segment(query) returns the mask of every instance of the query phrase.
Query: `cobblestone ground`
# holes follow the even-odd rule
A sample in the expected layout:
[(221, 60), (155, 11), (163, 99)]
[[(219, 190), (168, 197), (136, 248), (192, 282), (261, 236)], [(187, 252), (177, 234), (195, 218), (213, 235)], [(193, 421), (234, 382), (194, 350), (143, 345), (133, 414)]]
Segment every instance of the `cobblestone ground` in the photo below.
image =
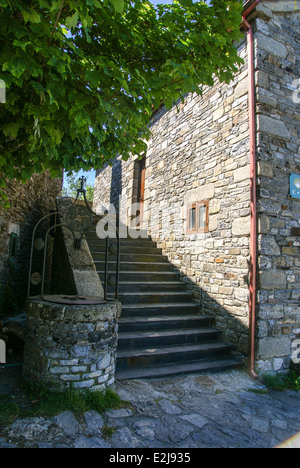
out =
[(116, 391), (121, 398), (130, 402), (130, 406), (122, 409), (110, 411), (102, 416), (95, 412), (88, 412), (79, 420), (70, 412), (65, 412), (51, 419), (35, 418), (19, 420), (0, 434), (0, 448), (16, 448), (20, 447), (37, 448), (274, 448), (300, 431), (300, 394), (295, 392), (268, 392), (265, 387), (251, 380), (246, 373), (239, 371), (231, 371), (217, 374), (179, 376), (166, 378), (117, 382)]

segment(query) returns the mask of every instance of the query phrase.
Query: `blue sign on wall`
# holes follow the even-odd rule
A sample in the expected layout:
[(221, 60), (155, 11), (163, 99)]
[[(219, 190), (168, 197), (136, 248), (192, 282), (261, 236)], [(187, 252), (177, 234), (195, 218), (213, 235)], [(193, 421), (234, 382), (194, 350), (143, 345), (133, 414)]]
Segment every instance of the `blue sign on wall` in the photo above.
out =
[(300, 199), (300, 175), (292, 174), (290, 177), (290, 195), (291, 197), (296, 199)]
[(293, 198), (299, 198), (300, 200), (300, 175), (298, 174), (292, 174), (290, 177), (290, 196)]

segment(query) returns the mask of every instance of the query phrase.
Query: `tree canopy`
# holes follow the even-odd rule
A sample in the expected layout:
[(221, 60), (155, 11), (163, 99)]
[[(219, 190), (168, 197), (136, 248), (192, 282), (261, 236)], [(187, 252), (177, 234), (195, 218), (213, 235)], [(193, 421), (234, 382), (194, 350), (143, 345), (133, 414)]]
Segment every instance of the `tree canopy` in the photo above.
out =
[(150, 137), (149, 118), (162, 102), (169, 108), (187, 92), (201, 93), (201, 85), (212, 85), (214, 77), (229, 83), (241, 62), (233, 42), (241, 38), (240, 28), (242, 0), (211, 0), (210, 5), (203, 1), (174, 0), (173, 4), (154, 6), (147, 0), (0, 0), (0, 79), (6, 84), (6, 103), (0, 103), (0, 172), (6, 177), (27, 180), (33, 173), (50, 169), (54, 175), (63, 168), (69, 171), (96, 169), (120, 154), (125, 159), (132, 154), (142, 154), (146, 147), (146, 140)]

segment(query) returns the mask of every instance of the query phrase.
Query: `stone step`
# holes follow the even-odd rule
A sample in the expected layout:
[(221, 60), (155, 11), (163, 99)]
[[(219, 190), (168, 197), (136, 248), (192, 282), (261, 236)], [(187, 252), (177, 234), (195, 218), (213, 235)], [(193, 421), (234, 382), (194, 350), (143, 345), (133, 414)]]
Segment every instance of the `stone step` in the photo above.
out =
[[(120, 236), (121, 238), (130, 239), (131, 239), (135, 240), (136, 238), (140, 238), (144, 240), (152, 240), (149, 236), (147, 231), (125, 227), (124, 226), (119, 230)], [(96, 229), (97, 223), (96, 225), (89, 229), (86, 233), (86, 237), (95, 238), (93, 237), (99, 238), (97, 234), (97, 227)]]
[(210, 359), (223, 357), (229, 357), (231, 348), (229, 345), (222, 343), (205, 343), (203, 344), (185, 344), (173, 346), (149, 347), (150, 348), (129, 350), (129, 349), (117, 351), (117, 370), (142, 368), (157, 365), (194, 361), (199, 359)]
[[(173, 282), (179, 279), (179, 273), (175, 271), (168, 272), (168, 271), (120, 271), (120, 282), (128, 281), (137, 283), (142, 282), (140, 283), (151, 282), (160, 282), (158, 281), (167, 282)], [(98, 270), (98, 272), (103, 285), (104, 277), (104, 270)], [(115, 271), (108, 270), (109, 275), (115, 276)]]
[(175, 292), (173, 291), (171, 292), (133, 292), (119, 293), (119, 300), (123, 305), (128, 304), (161, 304), (173, 302), (180, 303), (192, 302), (194, 298), (193, 297), (192, 293), (184, 291)]
[[(142, 248), (146, 249), (151, 248), (156, 248), (157, 244), (153, 241), (148, 239), (120, 239), (120, 244), (123, 251), (128, 247)], [(90, 251), (95, 249), (98, 250), (99, 248), (103, 249), (106, 245), (106, 239), (101, 239), (96, 236), (92, 237), (86, 235), (86, 239), (90, 247)], [(117, 239), (109, 239), (109, 245), (117, 245)]]
[(211, 328), (206, 328), (202, 328), (173, 330), (147, 331), (125, 332), (119, 333), (118, 342), (118, 349), (121, 351), (125, 349), (126, 351), (135, 350), (140, 350), (140, 348), (145, 348), (165, 346), (188, 345), (202, 343), (207, 343), (218, 340), (220, 334), (218, 331)]
[(153, 304), (126, 304), (122, 305), (122, 318), (135, 317), (158, 317), (162, 316), (187, 315), (196, 315), (201, 313), (201, 308), (199, 304), (192, 302), (186, 303), (175, 303)]
[[(129, 262), (138, 263), (145, 263), (149, 262), (158, 263), (167, 263), (168, 261), (167, 257), (165, 257), (159, 254), (149, 254), (144, 251), (144, 253), (122, 253), (121, 251), (120, 258), (120, 262), (123, 263)], [(104, 252), (93, 252), (92, 255), (94, 262), (105, 262), (106, 256)], [(112, 262), (116, 262), (118, 256), (109, 254), (108, 259)]]
[(191, 328), (209, 327), (210, 323), (210, 319), (199, 315), (195, 315), (185, 316), (177, 315), (179, 316), (137, 317), (132, 317), (124, 318), (122, 316), (119, 320), (119, 333), (131, 332), (138, 331), (160, 331), (165, 329), (172, 330), (177, 330)]
[[(220, 332), (210, 327), (210, 318), (201, 315), (201, 306), (195, 302), (192, 292), (188, 291), (187, 284), (180, 280), (180, 274), (151, 239), (121, 239), (119, 283), (119, 299), (122, 304), (122, 312), (119, 321), (119, 333), (117, 357), (117, 379), (154, 377), (189, 372), (209, 371), (237, 366), (237, 361), (232, 358), (230, 345), (219, 342)], [(106, 241), (99, 239), (95, 233), (88, 233), (87, 238), (97, 271), (103, 283), (104, 279)], [(116, 255), (110, 255), (108, 265), (108, 276), (116, 278)], [(114, 287), (108, 287), (108, 292), (114, 293)], [(116, 240), (110, 240), (109, 245), (116, 245)]]
[(120, 294), (128, 292), (136, 293), (141, 292), (163, 292), (182, 291), (186, 291), (186, 284), (182, 282), (178, 281), (173, 281), (175, 282), (169, 281), (164, 282), (140, 282), (139, 283), (135, 282), (119, 282), (119, 288)]
[[(174, 270), (174, 266), (169, 263), (159, 262), (124, 262), (120, 261), (120, 271), (135, 272), (159, 272), (170, 271), (170, 272)], [(94, 261), (97, 271), (104, 271), (105, 264), (104, 261)], [(115, 272), (116, 268), (116, 262), (109, 261), (108, 264), (109, 271)]]
[(224, 357), (226, 358), (210, 359), (203, 359), (195, 361), (157, 365), (149, 367), (126, 369), (118, 369), (116, 375), (117, 380), (141, 379), (152, 378), (156, 378), (177, 375), (181, 374), (215, 372), (219, 372), (231, 369), (241, 368), (242, 364), (240, 360), (233, 357)]
[[(137, 246), (129, 244), (131, 245), (121, 246), (121, 255), (124, 254), (140, 254), (145, 255), (143, 254), (150, 255), (162, 255), (162, 249), (160, 249), (155, 247), (141, 246)], [(91, 253), (92, 255), (103, 254), (105, 253), (105, 245), (97, 245), (93, 248), (91, 248)]]
[(148, 239), (151, 240), (151, 238), (152, 237), (148, 236), (148, 232), (146, 230), (142, 230), (131, 228), (127, 228), (128, 238), (135, 238), (138, 236), (144, 239)]

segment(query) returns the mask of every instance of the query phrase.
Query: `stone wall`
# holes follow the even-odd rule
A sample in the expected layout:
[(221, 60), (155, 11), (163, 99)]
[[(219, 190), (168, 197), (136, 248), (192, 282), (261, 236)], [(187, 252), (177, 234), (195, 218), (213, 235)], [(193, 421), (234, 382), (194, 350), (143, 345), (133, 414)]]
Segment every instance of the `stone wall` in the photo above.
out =
[[(35, 224), (41, 217), (56, 209), (55, 204), (56, 196), (61, 192), (62, 181), (59, 179), (52, 180), (48, 173), (38, 175), (34, 175), (25, 185), (17, 181), (11, 181), (7, 182), (6, 195), (10, 206), (7, 210), (0, 206), (0, 258), (1, 312), (6, 315), (12, 312), (15, 307), (20, 305), (26, 296), (27, 290), (27, 279), (30, 255), (31, 241), (32, 232)], [(17, 246), (16, 255), (10, 263), (9, 259), (11, 238), (12, 233), (17, 234)]]
[[(212, 316), (217, 326), (223, 333), (223, 338), (235, 345), (242, 351), (246, 351), (247, 341), (248, 307), (248, 287), (247, 283), (249, 252), (249, 205), (250, 201), (249, 178), (249, 129), (247, 117), (247, 63), (245, 63), (231, 86), (216, 84), (212, 89), (205, 89), (203, 97), (189, 96), (178, 115), (176, 107), (161, 117), (153, 127), (153, 138), (149, 145), (147, 160), (145, 204), (145, 216), (151, 227), (151, 234), (194, 292), (195, 299), (201, 301), (203, 312)], [(189, 204), (209, 200), (209, 232), (200, 234), (187, 234), (187, 211)], [(240, 47), (240, 55), (246, 60), (246, 49), (244, 43)]]
[[(239, 46), (239, 52), (245, 63), (230, 86), (216, 83), (214, 87), (204, 89), (203, 96), (188, 95), (184, 104), (179, 103), (180, 113), (175, 107), (169, 111), (162, 109), (153, 118), (151, 129), (153, 136), (149, 142), (146, 158), (146, 169), (144, 227), (178, 270), (203, 307), (203, 312), (211, 315), (226, 339), (245, 352), (247, 344), (248, 306), (249, 217), (250, 213), (249, 164), (249, 149), (247, 51), (244, 41)], [(137, 157), (126, 162), (116, 161), (113, 167), (108, 167), (99, 174), (96, 185), (94, 208), (98, 208), (101, 202), (107, 203), (115, 199), (110, 195), (115, 193), (114, 171), (122, 179), (118, 181), (121, 197), (121, 220), (129, 222), (133, 215), (131, 205), (136, 202), (137, 184)], [(187, 208), (191, 203), (209, 200), (209, 232), (195, 235), (186, 233)]]
[(137, 189), (138, 178), (137, 177), (136, 163), (137, 157), (133, 157), (127, 162), (121, 160), (121, 158), (117, 158), (113, 163), (97, 173), (94, 195), (93, 206), (93, 210), (98, 214), (103, 214), (105, 209), (110, 207), (109, 213), (111, 214), (118, 213), (122, 222), (126, 224), (130, 225), (130, 216), (132, 204), (137, 202), (137, 200), (134, 196)]
[(27, 332), (25, 345), (23, 373), (25, 379), (31, 382), (43, 382), (55, 389), (79, 389), (104, 390), (114, 385), (115, 377), (118, 319), (121, 309), (120, 304), (116, 301), (102, 304), (85, 306), (77, 305), (56, 304), (39, 300), (30, 300), (27, 304)]
[[(167, 112), (162, 108), (154, 118), (151, 128), (153, 136), (148, 145), (146, 160), (145, 227), (182, 276), (203, 306), (203, 312), (211, 315), (217, 327), (223, 331), (223, 337), (243, 352), (247, 352), (248, 330), (250, 203), (248, 81), (246, 41), (239, 45), (239, 52), (245, 63), (229, 86), (216, 83), (214, 87), (204, 89), (203, 97), (189, 95), (177, 114), (176, 107)], [(299, 23), (300, 1), (261, 1), (249, 20), (253, 26), (255, 43), (255, 75), (257, 130), (258, 259), (257, 336), (256, 356), (259, 370), (285, 370), (289, 365), (296, 340), (300, 336), (300, 282), (299, 235), (292, 234), (292, 228), (299, 228), (300, 202), (289, 197), (289, 174), (300, 174), (300, 147), (299, 78), (300, 64)], [(107, 168), (98, 175), (95, 196), (95, 208), (114, 199), (116, 193), (121, 194), (121, 219), (128, 224), (132, 222), (132, 203), (136, 202), (137, 184), (136, 157), (126, 162), (116, 161), (113, 168)], [(196, 235), (186, 233), (187, 205), (209, 199), (209, 232)], [(118, 178), (116, 183), (114, 171)]]
[(289, 174), (300, 174), (300, 112), (298, 95), (296, 91), (300, 83), (300, 45), (299, 41), (300, 21), (300, 2), (280, 2), (268, 1), (257, 7), (258, 17), (255, 24), (257, 115), (258, 141), (257, 139), (259, 214), (259, 264), (260, 276), (259, 280), (258, 329), (258, 355), (259, 367), (264, 370), (281, 370), (289, 366), (294, 340), (300, 337), (300, 309), (299, 305), (300, 295), (300, 237), (292, 234), (292, 228), (300, 228), (300, 201), (289, 197)]

